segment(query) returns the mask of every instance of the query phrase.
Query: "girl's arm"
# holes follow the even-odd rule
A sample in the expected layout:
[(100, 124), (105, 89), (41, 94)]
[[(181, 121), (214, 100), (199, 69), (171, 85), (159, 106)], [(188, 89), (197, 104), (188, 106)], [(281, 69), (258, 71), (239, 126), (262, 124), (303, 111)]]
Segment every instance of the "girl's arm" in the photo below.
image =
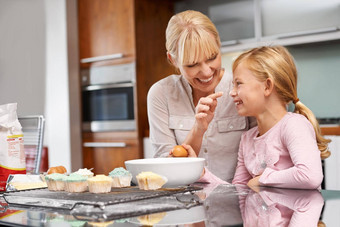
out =
[(238, 161), (235, 174), (233, 179), (232, 184), (238, 184), (247, 185), (248, 181), (253, 178), (252, 177), (249, 173), (246, 167), (244, 162), (243, 145), (243, 137), (242, 135), (239, 147), (238, 157)]
[[(208, 183), (217, 185), (220, 184), (231, 184), (225, 181), (224, 181), (210, 172), (207, 168), (204, 167), (203, 171), (202, 171), (200, 179), (196, 182), (204, 183)], [(187, 150), (189, 159), (190, 158), (194, 158), (198, 156), (191, 146), (186, 144), (182, 144), (183, 147)], [(171, 155), (171, 152), (170, 153)]]
[[(318, 190), (294, 190), (274, 188), (262, 188), (259, 193), (267, 206), (274, 206), (279, 207), (278, 204), (290, 209), (294, 212), (290, 220), (290, 224), (293, 226), (316, 226), (320, 216), (324, 202), (323, 198), (321, 194)], [(284, 212), (287, 209), (282, 209), (282, 216), (286, 216)]]
[(294, 166), (284, 170), (277, 170), (267, 167), (264, 171), (259, 180), (261, 185), (278, 187), (289, 188), (314, 189), (320, 188), (323, 177), (320, 153), (316, 142), (314, 129), (308, 120), (304, 118), (291, 118), (281, 131), (281, 137), (283, 145), (286, 146)]

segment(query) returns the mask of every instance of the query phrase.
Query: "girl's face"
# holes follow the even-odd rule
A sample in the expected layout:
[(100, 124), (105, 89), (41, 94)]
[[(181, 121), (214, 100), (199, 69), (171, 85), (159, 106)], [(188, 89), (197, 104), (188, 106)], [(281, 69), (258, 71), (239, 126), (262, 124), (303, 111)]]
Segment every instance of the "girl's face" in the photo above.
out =
[(220, 73), (221, 65), (221, 54), (217, 53), (209, 58), (202, 57), (196, 62), (192, 64), (186, 65), (181, 65), (178, 67), (181, 73), (186, 79), (192, 87), (193, 90), (203, 95), (207, 95), (214, 92), (216, 87), (220, 81), (224, 73)]
[(236, 69), (233, 74), (233, 88), (230, 93), (230, 95), (233, 99), (239, 115), (244, 116), (256, 116), (262, 112), (264, 104), (265, 98), (264, 92), (266, 87), (264, 82), (260, 82), (254, 75), (250, 70), (249, 70), (241, 63)]

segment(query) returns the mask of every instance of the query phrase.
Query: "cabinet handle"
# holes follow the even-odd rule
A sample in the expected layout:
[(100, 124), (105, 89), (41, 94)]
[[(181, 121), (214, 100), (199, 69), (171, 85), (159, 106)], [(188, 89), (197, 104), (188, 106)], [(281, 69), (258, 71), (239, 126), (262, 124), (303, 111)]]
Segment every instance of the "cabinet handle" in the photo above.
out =
[(132, 82), (128, 82), (124, 83), (117, 83), (107, 84), (91, 85), (87, 86), (82, 88), (83, 91), (90, 91), (106, 89), (113, 88), (118, 88), (129, 87), (133, 87), (134, 85), (134, 83)]
[(122, 142), (86, 142), (82, 145), (85, 147), (95, 147), (93, 148), (97, 147), (100, 148), (98, 147), (114, 148), (118, 148), (127, 147), (126, 143)]
[(123, 58), (124, 55), (122, 53), (118, 53), (116, 54), (106, 55), (94, 57), (86, 58), (81, 59), (80, 62), (83, 63), (90, 63), (98, 61), (102, 61), (116, 59)]
[(334, 32), (338, 30), (338, 28), (336, 27), (330, 27), (328, 28), (320, 29), (305, 31), (296, 32), (284, 34), (277, 36), (278, 39), (291, 38), (300, 36), (309, 35), (325, 33), (330, 32)]

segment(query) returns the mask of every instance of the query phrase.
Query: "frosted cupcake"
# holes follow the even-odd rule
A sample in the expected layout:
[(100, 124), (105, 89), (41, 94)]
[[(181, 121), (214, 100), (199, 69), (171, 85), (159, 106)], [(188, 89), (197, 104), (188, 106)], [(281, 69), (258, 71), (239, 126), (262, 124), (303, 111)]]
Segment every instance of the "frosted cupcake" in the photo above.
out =
[(120, 168), (116, 168), (109, 173), (109, 176), (112, 177), (113, 181), (112, 182), (112, 187), (129, 187), (131, 184), (132, 176), (130, 172), (126, 170), (122, 167), (118, 167)]
[(77, 174), (83, 176), (87, 176), (85, 177), (89, 178), (94, 176), (94, 173), (90, 170), (86, 168), (82, 168), (84, 169), (79, 169), (79, 170), (71, 174)]
[(52, 191), (63, 191), (65, 189), (65, 185), (64, 180), (66, 177), (66, 175), (57, 173), (53, 173), (45, 176), (45, 180), (47, 184), (49, 190)]
[(88, 182), (89, 191), (92, 193), (107, 193), (111, 191), (111, 188), (113, 179), (110, 177), (103, 175), (97, 175), (94, 177), (88, 178), (87, 182)]
[(73, 193), (74, 192), (83, 192), (87, 191), (88, 187), (88, 185), (87, 181), (88, 177), (73, 173), (72, 174), (68, 176), (64, 179), (65, 185), (65, 191)]
[(143, 190), (155, 190), (160, 188), (167, 182), (167, 178), (165, 177), (152, 172), (140, 172), (136, 177), (138, 184), (139, 188)]

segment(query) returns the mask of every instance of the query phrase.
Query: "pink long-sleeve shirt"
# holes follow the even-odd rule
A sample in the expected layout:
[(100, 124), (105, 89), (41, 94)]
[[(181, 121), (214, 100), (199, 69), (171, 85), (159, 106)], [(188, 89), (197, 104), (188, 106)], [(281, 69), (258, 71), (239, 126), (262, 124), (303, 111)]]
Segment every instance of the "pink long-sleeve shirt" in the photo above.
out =
[(315, 189), (320, 188), (323, 177), (322, 167), (320, 155), (316, 141), (315, 132), (310, 122), (302, 115), (288, 112), (278, 123), (263, 135), (259, 136), (258, 127), (255, 127), (242, 134), (238, 156), (238, 162), (234, 178), (232, 184), (246, 184), (251, 179), (256, 176), (261, 175), (259, 181), (261, 185), (286, 188), (292, 188)]
[(324, 204), (323, 198), (321, 194), (318, 190), (295, 190), (289, 189), (267, 188), (263, 189), (259, 193), (251, 192), (247, 194), (240, 194), (239, 202), (244, 226), (263, 227), (281, 226), (298, 227), (304, 227), (317, 226), (318, 221)]

